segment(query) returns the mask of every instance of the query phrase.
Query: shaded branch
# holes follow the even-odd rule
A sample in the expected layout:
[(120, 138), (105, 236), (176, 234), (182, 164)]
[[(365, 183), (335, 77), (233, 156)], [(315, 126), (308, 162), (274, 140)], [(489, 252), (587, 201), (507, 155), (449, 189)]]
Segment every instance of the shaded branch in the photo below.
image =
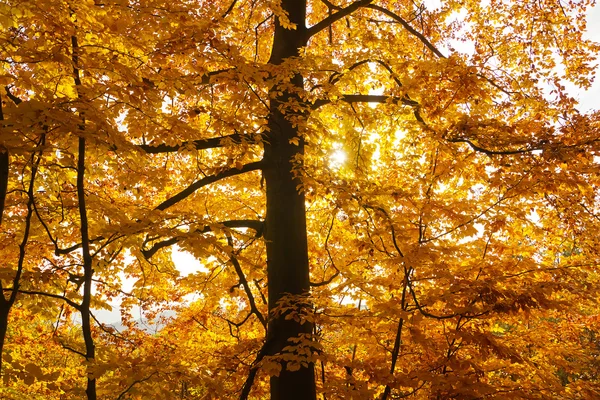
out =
[(494, 155), (511, 155), (516, 154), (529, 153), (535, 151), (543, 150), (541, 146), (512, 150), (490, 150), (477, 145), (473, 143), (470, 139), (462, 138), (453, 138), (451, 139), (447, 139), (448, 142), (455, 143), (465, 143), (469, 145), (472, 149), (478, 152), (483, 153), (489, 156)]
[(127, 342), (134, 346), (137, 344), (136, 343), (129, 339), (122, 336), (119, 331), (115, 328), (111, 326), (110, 329), (106, 327), (103, 323), (100, 322), (94, 314), (90, 311), (90, 314), (92, 318), (96, 323), (101, 330), (108, 334), (116, 339), (119, 339)]
[[(86, 129), (85, 131), (86, 122), (84, 114), (81, 110), (77, 110), (80, 121), (79, 127), (77, 161), (76, 191), (77, 195), (77, 207), (79, 211), (80, 222), (79, 226), (82, 246), (83, 276), (83, 290), (82, 299), (80, 307), (81, 323), (81, 330), (85, 345), (85, 355), (86, 361), (95, 360), (95, 344), (91, 328), (90, 315), (90, 309), (92, 293), (92, 278), (94, 273), (92, 256), (90, 250), (90, 242), (89, 225), (86, 202), (85, 185), (86, 153)], [(71, 36), (71, 57), (73, 68), (73, 78), (78, 99), (82, 101), (84, 100), (81, 89), (82, 85), (80, 70), (79, 59), (80, 50), (78, 46), (78, 40), (75, 34)], [(88, 400), (96, 400), (97, 396), (96, 387), (96, 378), (92, 375), (88, 375), (86, 388), (85, 392), (87, 396)], [(72, 15), (76, 14), (71, 10)]]
[(264, 164), (261, 160), (244, 165), (241, 169), (234, 168), (228, 169), (214, 175), (207, 176), (193, 183), (177, 194), (164, 201), (155, 208), (162, 211), (174, 205), (183, 200), (192, 194), (197, 190), (207, 185), (228, 177), (239, 175), (248, 172), (258, 170), (263, 168)]
[(263, 345), (257, 354), (256, 358), (252, 365), (251, 369), (241, 390), (239, 400), (247, 400), (253, 384), (257, 373), (259, 369), (259, 365), (265, 356), (269, 354), (271, 340), (267, 340)]
[[(38, 220), (46, 232), (48, 237), (53, 244), (55, 249), (54, 251), (56, 256), (66, 255), (78, 249), (82, 246), (82, 243), (78, 243), (67, 248), (60, 248), (58, 244), (58, 240), (53, 237), (51, 232), (48, 226), (41, 216), (37, 207), (37, 206), (34, 200), (32, 204)], [(102, 236), (96, 238), (88, 240), (90, 244), (106, 239)]]
[(151, 144), (135, 145), (139, 148), (149, 154), (156, 154), (174, 152), (187, 147), (192, 147), (198, 150), (225, 147), (228, 141), (231, 141), (235, 144), (240, 144), (244, 141), (254, 144), (258, 143), (249, 136), (236, 133), (234, 134), (219, 137), (195, 140), (190, 142), (185, 142), (179, 145)]
[[(258, 309), (253, 295), (247, 280), (239, 262), (233, 252), (229, 257), (231, 262), (234, 267), (240, 283), (243, 287), (249, 302), (251, 313), (255, 314), (266, 331), (267, 327), (267, 322), (263, 315)], [(228, 245), (233, 249), (233, 242), (232, 238), (230, 234), (226, 234), (227, 238)]]
[[(263, 233), (263, 222), (258, 220), (230, 220), (221, 222), (217, 224), (227, 228), (247, 228), (252, 229), (256, 232), (255, 237), (261, 237)], [(149, 259), (157, 252), (161, 249), (176, 244), (185, 237), (174, 237), (156, 243), (149, 249), (141, 251), (145, 258)], [(209, 225), (205, 225), (202, 229), (198, 229), (194, 232), (200, 234), (211, 232), (213, 228)]]
[(313, 36), (323, 30), (327, 28), (337, 21), (349, 15), (358, 9), (366, 6), (374, 0), (358, 0), (348, 6), (344, 8), (339, 9), (339, 11), (329, 16), (318, 23), (307, 29), (307, 35), (309, 38)]
[[(7, 192), (8, 185), (9, 167), (9, 154), (7, 150), (2, 151), (4, 152), (0, 152), (0, 226), (2, 222), (2, 218), (5, 206), (5, 200)], [(2, 120), (2, 116), (1, 105), (0, 106), (0, 120)]]
[(436, 55), (441, 58), (446, 58), (425, 36), (416, 30), (407, 22), (397, 14), (383, 7), (376, 5), (372, 4), (368, 4), (364, 7), (378, 11), (398, 22), (408, 31), (413, 35), (417, 37), (422, 43)]
[(328, 246), (328, 243), (335, 220), (335, 215), (333, 215), (331, 223), (325, 241), (324, 246), (327, 253), (330, 261), (333, 267), (337, 271), (328, 279), (318, 283), (314, 283), (310, 282), (310, 287), (316, 287), (328, 285), (330, 283), (340, 274), (340, 270), (336, 266)]
[[(418, 107), (419, 103), (405, 96), (401, 98), (399, 97), (384, 95), (374, 95), (356, 94), (351, 95), (342, 95), (338, 100), (350, 103), (359, 103), (363, 102), (370, 103), (386, 103), (401, 104), (410, 106), (414, 107)], [(312, 108), (316, 109), (324, 105), (332, 103), (335, 100), (327, 99), (318, 99), (313, 103)]]
[[(34, 212), (33, 208), (34, 200), (34, 185), (38, 170), (42, 157), (42, 150), (40, 150), (36, 160), (35, 153), (31, 156), (32, 169), (31, 167), (31, 176), (27, 193), (28, 198), (27, 205), (27, 213), (25, 219), (25, 227), (22, 240), (19, 246), (19, 254), (16, 273), (12, 281), (13, 287), (14, 289), (7, 301), (9, 309), (14, 303), (19, 289), (21, 276), (23, 272), (25, 258), (26, 256), (26, 249), (29, 239), (31, 227), (31, 223)], [(43, 134), (37, 144), (42, 149), (45, 144), (45, 134)], [(4, 303), (5, 298), (2, 298), (2, 302)]]
[[(10, 88), (9, 86), (5, 86), (5, 91), (7, 95), (13, 102), (16, 105), (20, 104), (22, 101), (22, 100), (10, 92)], [(1, 117), (0, 119), (2, 119)]]
[[(66, 303), (79, 311), (81, 310), (81, 306), (72, 300), (65, 297), (66, 296), (55, 294), (38, 291), (24, 290), (20, 289), (15, 292), (26, 294), (37, 295), (62, 300), (66, 302)], [(4, 288), (3, 291), (10, 292), (16, 291), (12, 288)]]
[(221, 17), (221, 18), (225, 18), (231, 12), (235, 6), (237, 2), (237, 0), (233, 0), (229, 7), (228, 8)]
[(81, 356), (85, 358), (86, 356), (84, 353), (69, 346), (62, 342), (59, 342), (61, 346), (61, 347), (65, 349)]
[[(489, 310), (484, 311), (477, 313), (472, 314), (468, 314), (464, 312), (442, 315), (436, 315), (429, 312), (418, 302), (414, 289), (409, 280), (407, 285), (410, 292), (416, 308), (423, 316), (439, 320), (443, 320), (455, 318), (455, 317), (471, 319), (479, 317), (486, 314), (490, 312)], [(470, 305), (474, 304), (474, 301), (470, 301)]]
[(137, 384), (144, 382), (148, 380), (153, 376), (158, 373), (158, 371), (154, 371), (153, 373), (148, 376), (144, 378), (133, 381), (127, 388), (127, 389), (120, 393), (116, 400), (120, 400), (124, 399), (124, 396)]
[[(9, 154), (7, 148), (0, 148), (0, 224), (1, 226), (3, 214), (5, 206), (5, 200), (8, 188), (9, 168)], [(0, 121), (4, 120), (3, 110), (2, 103), (2, 99), (0, 95)], [(7, 93), (10, 93), (7, 88), (6, 86)]]
[(419, 242), (420, 244), (424, 244), (438, 239), (474, 222), (481, 217), (487, 213), (492, 209), (501, 203), (505, 200), (512, 197), (508, 197), (508, 193), (517, 186), (521, 183), (524, 178), (523, 176), (517, 183), (507, 189), (504, 194), (500, 196), (498, 200), (487, 207), (479, 213), (468, 219), (468, 220), (453, 227), (448, 230), (438, 234), (429, 238), (422, 238)]

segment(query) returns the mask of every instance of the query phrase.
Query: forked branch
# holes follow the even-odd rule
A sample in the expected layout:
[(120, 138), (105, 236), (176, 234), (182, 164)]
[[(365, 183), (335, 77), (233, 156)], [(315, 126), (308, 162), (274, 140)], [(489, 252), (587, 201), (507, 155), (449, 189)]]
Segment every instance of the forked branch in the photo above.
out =
[[(229, 220), (217, 224), (227, 228), (247, 228), (252, 229), (256, 232), (254, 237), (262, 237), (264, 222), (257, 220)], [(157, 252), (163, 248), (173, 245), (185, 238), (181, 236), (177, 236), (157, 242), (149, 249), (142, 249), (142, 253), (146, 259), (150, 258)], [(211, 226), (206, 225), (201, 229), (196, 230), (195, 233), (200, 234), (211, 232), (212, 230)]]
[(174, 205), (183, 200), (192, 194), (197, 190), (207, 185), (218, 181), (225, 178), (242, 174), (248, 172), (262, 169), (264, 164), (262, 161), (256, 161), (245, 165), (240, 168), (233, 168), (225, 170), (216, 174), (207, 176), (191, 184), (185, 189), (164, 201), (155, 208), (162, 211)]
[(437, 56), (441, 58), (446, 58), (425, 36), (416, 30), (405, 20), (395, 13), (383, 7), (376, 5), (372, 4), (368, 4), (364, 7), (376, 10), (391, 18), (399, 23), (410, 33), (416, 37), (430, 50)]
[[(419, 103), (407, 97), (400, 97), (384, 95), (376, 95), (354, 94), (342, 95), (339, 100), (348, 103), (384, 103), (401, 104), (409, 106), (415, 107), (419, 106)], [(335, 100), (327, 99), (317, 99), (313, 104), (313, 109), (316, 109), (324, 105), (332, 103)]]
[(138, 148), (149, 154), (156, 154), (176, 152), (183, 148), (192, 147), (197, 150), (225, 147), (229, 141), (234, 144), (240, 144), (244, 141), (253, 144), (258, 143), (250, 136), (236, 133), (229, 135), (205, 139), (201, 139), (183, 143), (178, 145), (156, 144), (149, 144), (137, 145)]
[[(258, 319), (266, 332), (267, 326), (267, 322), (264, 316), (258, 309), (253, 295), (245, 275), (237, 258), (233, 251), (229, 256), (231, 262), (238, 276), (239, 282), (243, 288), (245, 292), (249, 302), (251, 313), (255, 314)], [(231, 234), (227, 233), (226, 235), (229, 246), (233, 249), (233, 239)]]
[(358, 9), (366, 6), (373, 2), (373, 0), (358, 0), (348, 6), (344, 8), (339, 9), (339, 11), (329, 16), (318, 23), (309, 28), (307, 32), (308, 37), (314, 36), (314, 35), (327, 28), (337, 21), (349, 15)]

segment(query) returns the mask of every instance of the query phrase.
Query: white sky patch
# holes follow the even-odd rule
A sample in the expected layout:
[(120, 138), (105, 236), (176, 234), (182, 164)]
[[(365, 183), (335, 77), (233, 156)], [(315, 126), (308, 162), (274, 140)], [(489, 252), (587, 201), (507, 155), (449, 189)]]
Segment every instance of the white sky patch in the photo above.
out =
[(163, 99), (162, 105), (161, 109), (163, 113), (168, 114), (172, 113), (173, 109), (172, 107), (173, 105), (173, 98), (172, 100), (169, 96), (165, 96)]
[[(597, 75), (590, 89), (584, 90), (569, 82), (565, 82), (565, 86), (570, 95), (572, 95), (579, 103), (578, 109), (582, 112), (588, 112), (600, 109), (600, 105), (598, 99), (600, 99), (600, 79)], [(596, 5), (595, 7), (589, 9), (587, 13), (587, 28), (583, 36), (586, 39), (592, 40), (596, 42), (600, 42), (600, 13), (600, 6)], [(598, 60), (595, 61), (596, 73), (599, 74), (600, 70), (598, 67)]]
[(182, 276), (187, 276), (199, 272), (207, 273), (210, 270), (194, 256), (190, 253), (186, 251), (182, 250), (176, 245), (172, 247), (171, 257), (173, 262), (175, 266)]
[(441, 0), (423, 0), (422, 3), (425, 7), (427, 10), (434, 11), (439, 9), (440, 7), (441, 9)]
[(119, 132), (125, 132), (127, 131), (127, 127), (124, 123), (124, 121), (128, 114), (128, 110), (125, 110), (120, 113), (118, 117), (115, 121), (117, 125)]
[(540, 222), (540, 215), (536, 212), (538, 211), (534, 209), (528, 214), (527, 219), (527, 220), (535, 224), (536, 226), (541, 227), (542, 225)]

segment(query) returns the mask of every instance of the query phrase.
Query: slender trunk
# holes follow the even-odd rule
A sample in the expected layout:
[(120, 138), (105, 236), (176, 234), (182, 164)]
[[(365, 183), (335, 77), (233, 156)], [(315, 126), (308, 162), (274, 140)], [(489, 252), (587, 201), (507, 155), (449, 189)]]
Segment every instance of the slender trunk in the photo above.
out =
[[(9, 152), (5, 149), (0, 149), (0, 227), (2, 223), (2, 218), (5, 206), (5, 200), (8, 188), (9, 166)], [(4, 297), (2, 284), (0, 281), (0, 376), (2, 371), (2, 360), (3, 350), (8, 324), (8, 316), (10, 309), (10, 305)], [(0, 97), (0, 121), (4, 120), (2, 105), (2, 100)]]
[[(80, 219), (80, 231), (82, 246), (83, 268), (83, 296), (80, 310), (82, 321), (82, 333), (84, 340), (86, 361), (90, 363), (95, 363), (95, 346), (91, 328), (90, 310), (91, 302), (91, 294), (93, 274), (93, 262), (90, 249), (89, 229), (85, 193), (86, 140), (84, 136), (85, 130), (85, 118), (83, 112), (79, 110), (79, 116), (81, 120), (79, 127), (77, 171), (77, 188), (78, 208)], [(82, 85), (80, 73), (79, 56), (79, 47), (77, 38), (74, 34), (71, 38), (73, 70), (73, 78), (79, 101), (83, 100), (80, 90)], [(96, 380), (93, 375), (87, 374), (86, 396), (88, 400), (96, 400), (97, 396), (96, 389)], [(73, 17), (74, 13), (71, 9), (71, 14)]]
[[(34, 186), (37, 174), (38, 168), (42, 158), (42, 150), (40, 150), (36, 160), (35, 152), (31, 157), (31, 178), (28, 187), (27, 213), (25, 219), (25, 228), (23, 234), (23, 238), (19, 246), (19, 255), (16, 272), (12, 282), (12, 290), (8, 299), (4, 297), (4, 289), (0, 281), (0, 374), (2, 369), (1, 359), (7, 331), (9, 313), (16, 300), (19, 290), (21, 277), (23, 272), (32, 219), (34, 211)], [(8, 184), (9, 162), (8, 152), (4, 152), (6, 157), (0, 157), (0, 176), (2, 180), (0, 184), (1, 198), (2, 202), (1, 204), (0, 213), (4, 212), (4, 203)], [(45, 144), (45, 136), (43, 133), (38, 144), (42, 149)], [(0, 106), (0, 120), (4, 119)]]
[[(269, 122), (269, 130), (266, 141), (264, 158), (267, 165), (264, 170), (267, 208), (265, 227), (265, 236), (267, 252), (268, 287), (268, 302), (271, 318), (269, 322), (267, 337), (271, 354), (281, 353), (284, 347), (293, 344), (289, 339), (304, 335), (310, 335), (314, 329), (308, 321), (303, 324), (293, 319), (286, 320), (284, 315), (276, 315), (271, 313), (283, 295), (304, 295), (310, 292), (306, 225), (305, 196), (298, 188), (301, 183), (292, 171), (296, 161), (301, 159), (304, 153), (304, 145), (301, 139), (298, 145), (289, 142), (299, 136), (298, 129), (288, 119), (291, 114), (279, 108), (282, 104), (290, 100), (297, 100), (297, 94), (288, 92), (272, 97)], [(276, 21), (273, 46), (270, 60), (271, 64), (281, 64), (286, 58), (299, 56), (299, 49), (306, 45), (306, 29), (305, 25), (306, 5), (305, 0), (283, 0), (280, 5), (288, 14), (289, 21), (297, 25), (294, 30), (284, 28)], [(313, 363), (294, 371), (287, 371), (285, 363), (279, 376), (271, 378), (271, 400), (307, 400), (316, 399), (316, 390)], [(299, 92), (303, 87), (303, 77), (297, 73), (291, 82)]]
[[(83, 264), (84, 273), (83, 292), (83, 297), (80, 310), (82, 319), (82, 332), (84, 340), (86, 361), (93, 363), (95, 360), (95, 346), (91, 329), (90, 311), (92, 280), (93, 276), (92, 259), (90, 251), (87, 212), (85, 199), (84, 182), (85, 160), (85, 138), (79, 137), (79, 147), (77, 183), (77, 191), (81, 224), (80, 229), (82, 242)], [(88, 375), (87, 379), (86, 394), (88, 400), (96, 400), (96, 378), (92, 375)]]
[[(82, 330), (85, 346), (85, 354), (87, 362), (94, 362), (95, 358), (95, 347), (91, 329), (90, 310), (92, 279), (93, 275), (92, 260), (90, 253), (88, 232), (87, 213), (85, 202), (84, 183), (85, 155), (85, 138), (79, 137), (79, 155), (77, 184), (79, 203), (79, 207), (81, 222), (81, 228), (83, 260), (84, 275), (83, 290), (83, 297), (81, 305)], [(92, 376), (88, 374), (86, 393), (88, 400), (96, 400), (96, 379)]]
[[(0, 226), (2, 222), (3, 213), (5, 205), (5, 200), (7, 192), (8, 187), (9, 165), (9, 155), (7, 150), (0, 149)], [(2, 120), (1, 104), (0, 106), (0, 120)]]
[(2, 361), (3, 349), (7, 332), (8, 324), (8, 318), (10, 310), (10, 306), (6, 301), (3, 294), (1, 294), (0, 303), (0, 363), (0, 377), (2, 374)]

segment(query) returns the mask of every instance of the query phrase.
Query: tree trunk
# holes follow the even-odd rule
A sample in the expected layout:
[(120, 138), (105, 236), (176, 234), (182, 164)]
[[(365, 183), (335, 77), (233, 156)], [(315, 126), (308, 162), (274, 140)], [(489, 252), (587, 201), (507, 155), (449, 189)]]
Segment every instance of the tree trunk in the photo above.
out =
[[(3, 214), (5, 206), (5, 200), (7, 192), (8, 187), (9, 165), (9, 155), (7, 150), (0, 149), (0, 224), (1, 226)], [(2, 120), (2, 115), (1, 104), (0, 105), (0, 120)], [(1, 98), (0, 102), (1, 103)]]
[(2, 296), (0, 308), (0, 378), (2, 375), (2, 371), (3, 361), (2, 363), (3, 350), (7, 332), (8, 324), (8, 318), (10, 310), (10, 305), (6, 301), (0, 292), (0, 296)]
[[(280, 354), (285, 346), (293, 344), (289, 339), (312, 333), (312, 324), (307, 322), (303, 324), (293, 319), (286, 320), (284, 315), (275, 315), (271, 313), (283, 295), (304, 295), (310, 291), (305, 203), (305, 196), (298, 188), (301, 182), (291, 171), (298, 156), (303, 156), (304, 144), (301, 139), (297, 145), (289, 142), (298, 136), (298, 130), (286, 117), (292, 115), (279, 109), (280, 105), (289, 100), (299, 100), (297, 94), (288, 91), (272, 98), (270, 107), (269, 130), (266, 138), (264, 158), (266, 163), (264, 174), (266, 185), (266, 207), (265, 235), (267, 254), (268, 285), (268, 300), (271, 319), (269, 323), (267, 337), (271, 354)], [(306, 45), (306, 29), (305, 25), (306, 5), (305, 0), (283, 0), (281, 4), (284, 11), (288, 13), (289, 20), (297, 26), (294, 30), (283, 28), (277, 18), (270, 64), (281, 64), (286, 58), (298, 56), (300, 48)], [(287, 371), (285, 363), (279, 376), (271, 378), (271, 400), (307, 400), (316, 399), (316, 392), (314, 376), (314, 365), (310, 364), (295, 371)], [(301, 92), (303, 86), (303, 77), (297, 73), (290, 82)]]

